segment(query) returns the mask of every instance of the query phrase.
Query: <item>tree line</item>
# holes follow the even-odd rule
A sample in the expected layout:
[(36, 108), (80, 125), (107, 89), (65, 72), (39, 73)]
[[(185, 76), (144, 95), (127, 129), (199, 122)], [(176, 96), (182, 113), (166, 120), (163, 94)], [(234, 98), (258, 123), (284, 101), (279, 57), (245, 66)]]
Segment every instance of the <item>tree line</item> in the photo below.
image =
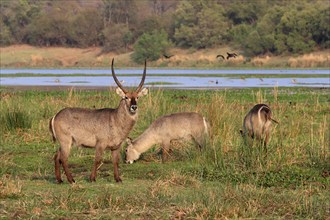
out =
[(93, 46), (103, 47), (103, 52), (117, 51), (122, 52), (134, 50), (133, 59), (137, 62), (142, 62), (146, 57), (152, 60), (158, 59), (162, 54), (166, 54), (169, 48), (175, 46), (179, 47), (200, 49), (228, 45), (241, 51), (247, 56), (270, 54), (297, 54), (309, 52), (318, 49), (325, 49), (330, 47), (330, 5), (328, 0), (253, 0), (249, 1), (231, 0), (95, 0), (91, 1), (79, 0), (58, 0), (54, 1), (22, 0), (2, 0), (0, 10), (0, 47), (15, 44), (28, 44), (38, 46), (62, 46), (83, 48)]

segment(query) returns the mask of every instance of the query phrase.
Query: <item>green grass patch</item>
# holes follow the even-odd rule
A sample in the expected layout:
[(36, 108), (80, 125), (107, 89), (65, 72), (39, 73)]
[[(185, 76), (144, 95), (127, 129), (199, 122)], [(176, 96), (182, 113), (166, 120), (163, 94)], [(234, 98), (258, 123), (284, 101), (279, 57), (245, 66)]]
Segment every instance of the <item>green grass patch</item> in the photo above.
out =
[(146, 83), (146, 85), (180, 85), (180, 83), (176, 83), (166, 82), (149, 82), (151, 83)]
[[(139, 99), (139, 119), (130, 135), (133, 139), (141, 134), (156, 118), (165, 114), (183, 111), (197, 111), (207, 117), (211, 124), (212, 137), (209, 143), (200, 153), (193, 144), (181, 143), (173, 144), (173, 150), (167, 163), (161, 163), (159, 146), (154, 146), (144, 154), (133, 164), (120, 163), (120, 171), (123, 183), (118, 185), (113, 178), (113, 166), (110, 152), (106, 151), (103, 158), (103, 163), (99, 169), (96, 183), (92, 183), (88, 180), (94, 160), (95, 149), (72, 148), (69, 165), (77, 184), (69, 185), (63, 173), (64, 184), (55, 184), (53, 156), (58, 147), (57, 143), (52, 143), (48, 127), (49, 119), (62, 108), (71, 106), (92, 108), (117, 107), (120, 99), (113, 90), (103, 91), (73, 89), (60, 91), (14, 91), (0, 87), (1, 94), (0, 117), (1, 121), (0, 174), (0, 218), (78, 219), (210, 219), (235, 218), (268, 219), (288, 218), (299, 219), (325, 219), (329, 217), (330, 188), (329, 116), (329, 89), (293, 88), (274, 88), (258, 89), (190, 90), (172, 90), (152, 89), (147, 96)], [(267, 151), (256, 147), (251, 148), (244, 145), (239, 133), (245, 115), (255, 103), (268, 103), (273, 110), (273, 117), (281, 123), (273, 127), (272, 136)]]

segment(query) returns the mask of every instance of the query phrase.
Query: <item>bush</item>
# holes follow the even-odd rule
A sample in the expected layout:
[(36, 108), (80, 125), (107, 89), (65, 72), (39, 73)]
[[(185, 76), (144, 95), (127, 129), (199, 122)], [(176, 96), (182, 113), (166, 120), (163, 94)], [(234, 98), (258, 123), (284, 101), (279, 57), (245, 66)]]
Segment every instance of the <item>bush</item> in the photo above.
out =
[(0, 46), (6, 46), (12, 44), (14, 42), (13, 37), (8, 27), (1, 21), (0, 20), (0, 25), (1, 29), (0, 34)]
[(8, 111), (2, 113), (0, 120), (3, 127), (3, 130), (10, 131), (17, 129), (26, 129), (31, 128), (32, 122), (31, 118), (28, 115), (28, 114), (20, 110), (11, 110), (13, 111), (8, 110)]
[(154, 61), (158, 59), (164, 54), (166, 54), (166, 52), (171, 45), (170, 41), (168, 40), (168, 36), (166, 32), (163, 30), (159, 31), (155, 30), (154, 31), (147, 33), (144, 34), (139, 38), (134, 46), (134, 53), (132, 54), (132, 58), (135, 62), (140, 63), (142, 63), (147, 59), (151, 61)]
[(113, 25), (106, 28), (102, 31), (102, 34), (104, 38), (104, 43), (102, 51), (105, 52), (115, 51), (119, 51), (124, 48), (126, 49), (128, 44), (131, 43), (132, 39), (132, 34), (128, 28), (127, 25), (123, 24), (115, 24), (117, 25)]

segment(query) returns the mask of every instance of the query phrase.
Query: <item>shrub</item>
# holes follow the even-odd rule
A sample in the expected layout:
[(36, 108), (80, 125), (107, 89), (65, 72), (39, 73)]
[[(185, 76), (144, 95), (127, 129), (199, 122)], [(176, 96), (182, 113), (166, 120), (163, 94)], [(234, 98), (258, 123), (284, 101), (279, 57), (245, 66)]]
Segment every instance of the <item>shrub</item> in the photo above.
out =
[(143, 34), (137, 41), (134, 47), (134, 53), (132, 54), (132, 58), (135, 62), (139, 63), (143, 63), (145, 59), (149, 60), (154, 61), (158, 59), (164, 54), (166, 54), (166, 52), (171, 45), (170, 41), (168, 39), (168, 35), (164, 30), (158, 31), (159, 30), (154, 30), (154, 31), (147, 33)]
[(4, 130), (11, 131), (11, 130), (20, 129), (26, 129), (31, 128), (32, 122), (32, 120), (27, 113), (22, 111), (18, 109), (19, 110), (14, 109), (16, 110), (9, 110), (5, 112), (3, 112), (1, 116), (1, 120), (0, 120)]
[(120, 49), (125, 48), (125, 50), (127, 46), (132, 40), (132, 34), (128, 28), (127, 25), (123, 24), (115, 24), (117, 25), (113, 25), (106, 28), (102, 31), (102, 35), (104, 38), (104, 44), (102, 50), (104, 52), (116, 51), (120, 51)]

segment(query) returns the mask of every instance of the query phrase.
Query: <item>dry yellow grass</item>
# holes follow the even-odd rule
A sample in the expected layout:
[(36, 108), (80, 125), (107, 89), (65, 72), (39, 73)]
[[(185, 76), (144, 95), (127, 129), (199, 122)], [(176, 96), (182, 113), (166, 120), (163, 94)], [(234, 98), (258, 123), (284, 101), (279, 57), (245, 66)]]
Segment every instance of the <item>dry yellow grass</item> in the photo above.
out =
[(289, 58), (288, 63), (289, 66), (295, 68), (304, 68), (323, 67), (330, 67), (330, 54), (329, 52), (324, 54), (313, 53), (307, 54), (293, 58)]
[(104, 59), (109, 61), (108, 57), (112, 57), (116, 54), (108, 54), (101, 56), (97, 56), (101, 53), (101, 48), (94, 47), (83, 49), (75, 48), (53, 47), (46, 47), (42, 48), (34, 47), (26, 45), (20, 45), (14, 46), (4, 47), (0, 48), (1, 58), (1, 66), (16, 67), (27, 67), (31, 66), (36, 67), (48, 67), (59, 66), (63, 67), (86, 66), (104, 66)]
[(257, 67), (262, 66), (263, 66), (269, 62), (271, 58), (268, 56), (264, 56), (266, 57), (254, 57), (251, 61), (251, 63), (255, 66), (259, 66)]
[(0, 198), (4, 198), (10, 196), (18, 196), (21, 194), (22, 188), (21, 181), (17, 178), (12, 178), (11, 176), (7, 175), (3, 175), (0, 179)]

